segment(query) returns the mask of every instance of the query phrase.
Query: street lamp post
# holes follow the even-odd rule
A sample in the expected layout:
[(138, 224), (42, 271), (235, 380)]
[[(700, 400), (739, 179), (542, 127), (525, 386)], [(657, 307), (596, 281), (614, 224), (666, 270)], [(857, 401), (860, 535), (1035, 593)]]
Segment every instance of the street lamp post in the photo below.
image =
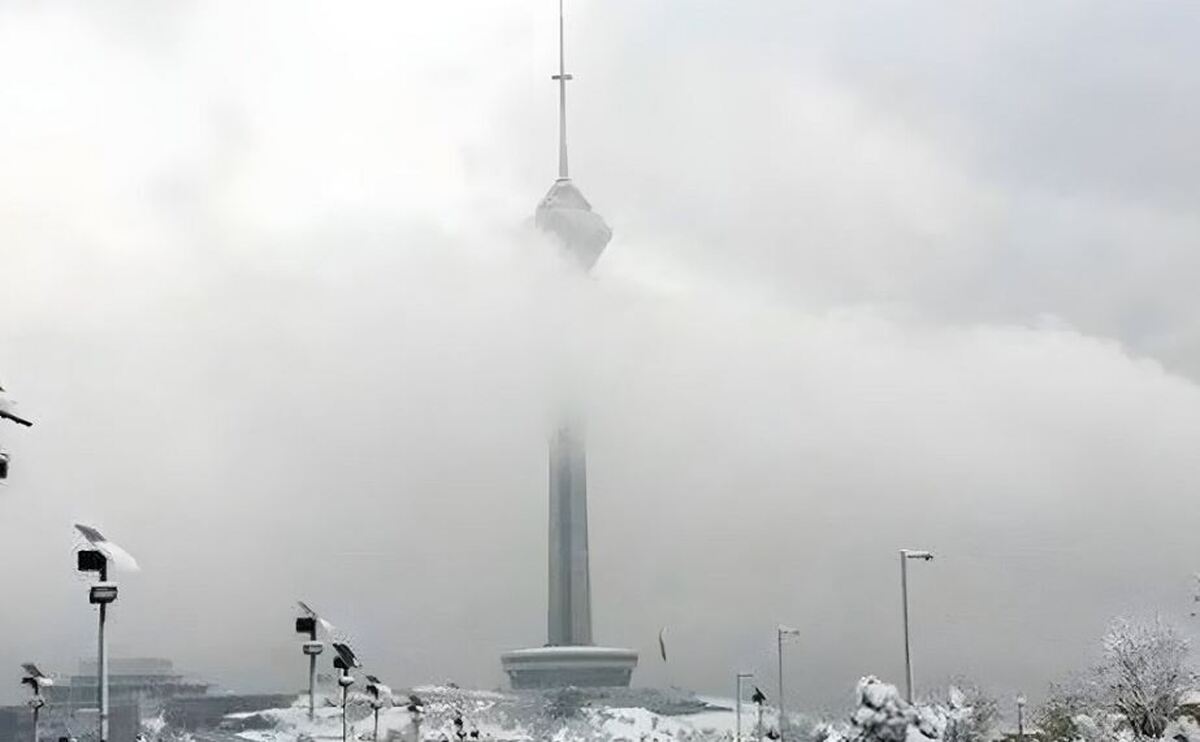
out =
[(118, 593), (117, 584), (108, 581), (108, 569), (110, 565), (129, 571), (138, 571), (139, 567), (135, 559), (121, 547), (103, 536), (98, 530), (82, 524), (76, 524), (75, 528), (93, 548), (80, 550), (77, 555), (77, 569), (82, 572), (97, 572), (99, 579), (89, 590), (89, 603), (98, 606), (99, 623), (98, 636), (98, 708), (99, 742), (108, 742), (109, 714), (107, 651), (105, 629), (107, 607), (117, 599)]
[(316, 668), (317, 658), (323, 651), (323, 644), (317, 640), (317, 620), (315, 616), (307, 615), (296, 618), (295, 623), (295, 629), (297, 633), (306, 634), (310, 639), (303, 644), (303, 653), (309, 658), (309, 683), (308, 688), (309, 704), (308, 715), (311, 722), (315, 716), (315, 702)]
[(756, 687), (752, 696), (752, 701), (756, 704), (757, 714), (755, 737), (759, 742), (761, 742), (764, 735), (763, 713), (766, 697), (758, 687)]
[(1026, 704), (1026, 700), (1023, 694), (1019, 694), (1016, 699), (1017, 711), (1018, 733), (1018, 738), (1019, 742), (1024, 742), (1023, 712)]
[(100, 580), (89, 589), (89, 603), (98, 606), (98, 679), (98, 704), (99, 742), (107, 742), (109, 726), (108, 674), (107, 659), (106, 627), (107, 607), (116, 600), (118, 592), (116, 584), (108, 582), (108, 569), (107, 560), (101, 552), (96, 550), (79, 551), (78, 560), (78, 571), (93, 571), (97, 573)]
[(799, 630), (781, 625), (777, 625), (778, 673), (778, 698), (779, 720), (779, 737), (781, 742), (785, 742), (785, 721), (786, 723), (784, 688), (783, 655), (783, 644), (785, 636), (799, 636)]
[(384, 705), (384, 698), (391, 699), (391, 690), (376, 677), (368, 674), (366, 677), (367, 681), (366, 689), (372, 695), (371, 706), (374, 717), (374, 729), (372, 738), (373, 742), (378, 742), (379, 716), (379, 712)]
[(22, 678), (21, 683), (30, 687), (34, 696), (27, 702), (32, 711), (33, 720), (32, 738), (33, 742), (39, 742), (39, 725), (40, 711), (46, 702), (41, 694), (41, 688), (53, 685), (52, 679), (41, 673), (33, 663), (26, 663), (22, 667), (28, 674)]
[(421, 724), (424, 708), (424, 702), (417, 696), (410, 693), (407, 708), (413, 729), (415, 742), (421, 742)]
[(337, 655), (333, 660), (333, 667), (341, 671), (337, 681), (341, 688), (342, 702), (342, 741), (347, 742), (347, 696), (349, 688), (355, 683), (355, 678), (349, 674), (352, 668), (361, 667), (361, 663), (348, 645), (341, 642), (334, 642), (332, 646)]
[(30, 699), (29, 704), (32, 710), (33, 719), (32, 742), (39, 742), (39, 724), (40, 710), (45, 703), (40, 694), (40, 690), (35, 686), (34, 697)]
[(347, 738), (347, 695), (349, 687), (356, 681), (349, 673), (349, 668), (340, 662), (340, 659), (335, 658), (334, 662), (334, 666), (342, 671), (338, 678), (338, 683), (341, 688), (342, 734), (342, 742), (346, 742)]
[(742, 737), (741, 732), (741, 719), (742, 699), (743, 695), (742, 688), (742, 681), (753, 677), (753, 673), (739, 672), (736, 675), (735, 731), (735, 742), (741, 742)]
[(913, 700), (913, 679), (909, 625), (909, 611), (907, 581), (907, 562), (911, 559), (926, 561), (932, 560), (934, 555), (930, 551), (902, 549), (899, 552), (900, 557), (904, 645), (906, 692), (906, 701), (911, 704)]

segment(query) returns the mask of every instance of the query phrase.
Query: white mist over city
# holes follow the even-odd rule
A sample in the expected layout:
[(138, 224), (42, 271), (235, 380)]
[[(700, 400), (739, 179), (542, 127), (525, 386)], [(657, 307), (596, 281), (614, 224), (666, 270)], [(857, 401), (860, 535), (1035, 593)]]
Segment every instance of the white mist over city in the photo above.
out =
[(1200, 11), (1187, 3), (962, 3), (670, 0), (465, 0), (455, 3), (15, 0), (0, 6), (0, 663), (0, 741), (190, 742), (691, 740), (695, 742), (1200, 742), (1200, 302), (1200, 149)]

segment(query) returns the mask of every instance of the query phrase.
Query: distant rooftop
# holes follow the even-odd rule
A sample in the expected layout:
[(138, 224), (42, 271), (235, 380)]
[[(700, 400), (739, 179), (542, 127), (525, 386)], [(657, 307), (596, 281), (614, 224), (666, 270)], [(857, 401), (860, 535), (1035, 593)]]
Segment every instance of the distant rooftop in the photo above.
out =
[[(160, 676), (171, 677), (176, 675), (172, 661), (164, 658), (111, 658), (108, 663), (109, 675), (149, 676)], [(87, 676), (97, 674), (97, 659), (81, 659), (79, 663), (79, 674)]]

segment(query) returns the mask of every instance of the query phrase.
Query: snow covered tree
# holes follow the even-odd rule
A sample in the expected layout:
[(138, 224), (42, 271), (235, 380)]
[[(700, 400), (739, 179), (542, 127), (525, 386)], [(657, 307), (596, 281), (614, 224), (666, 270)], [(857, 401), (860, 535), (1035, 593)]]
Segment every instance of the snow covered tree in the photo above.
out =
[(1182, 696), (1192, 685), (1193, 675), (1184, 667), (1189, 645), (1177, 632), (1160, 619), (1152, 622), (1135, 622), (1121, 619), (1113, 623), (1104, 639), (1104, 662), (1100, 669), (1100, 678), (1112, 709), (1124, 717), (1134, 734), (1143, 738), (1159, 738), (1177, 714)]
[(1052, 688), (1050, 696), (1035, 716), (1036, 722), (1050, 742), (1101, 742), (1118, 738), (1160, 739), (1177, 715), (1183, 694), (1193, 686), (1194, 677), (1185, 665), (1188, 643), (1160, 619), (1148, 623), (1119, 619), (1112, 624), (1103, 640), (1103, 660), (1093, 672)]

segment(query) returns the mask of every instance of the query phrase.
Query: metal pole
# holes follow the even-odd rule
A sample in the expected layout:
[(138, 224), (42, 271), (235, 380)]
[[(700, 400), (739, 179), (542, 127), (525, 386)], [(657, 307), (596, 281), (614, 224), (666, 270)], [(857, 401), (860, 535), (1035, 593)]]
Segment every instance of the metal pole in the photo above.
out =
[(753, 673), (737, 673), (736, 682), (736, 690), (737, 698), (735, 707), (736, 731), (735, 742), (741, 742), (741, 721), (742, 699), (742, 683), (743, 679), (753, 677)]
[(785, 710), (784, 691), (783, 668), (783, 629), (777, 626), (778, 673), (778, 686), (779, 734), (780, 742), (785, 742)]
[[(344, 683), (340, 683), (342, 691), (342, 742), (346, 742), (347, 736), (347, 721), (346, 714), (347, 692), (348, 685)], [(343, 676), (348, 675), (348, 670), (343, 669)]]
[(39, 726), (40, 704), (40, 688), (35, 685), (35, 699), (33, 709), (33, 734), (32, 736), (33, 742), (39, 742)]
[(373, 741), (378, 742), (379, 713), (379, 706), (375, 704), (374, 711), (374, 722)]
[(1018, 728), (1018, 738), (1019, 742), (1024, 742), (1023, 717), (1023, 710), (1025, 703), (1023, 696), (1019, 696), (1017, 702)]
[(735, 742), (741, 742), (741, 700), (742, 694), (741, 689), (742, 675), (739, 673), (736, 678), (736, 689), (735, 718)]
[[(99, 742), (108, 742), (109, 728), (109, 704), (107, 654), (105, 628), (107, 603), (99, 603), (98, 657), (98, 693), (99, 715)], [(100, 582), (107, 582), (107, 559), (100, 571)]]
[(308, 713), (310, 722), (315, 719), (315, 690), (317, 666), (316, 668), (317, 656), (311, 653), (309, 656), (309, 709)]
[(763, 724), (762, 720), (763, 714), (763, 705), (761, 702), (757, 704), (757, 723), (756, 736), (759, 740), (761, 742), (763, 731)]
[(901, 550), (900, 555), (903, 620), (905, 668), (906, 692), (906, 701), (911, 704), (913, 700), (913, 679), (909, 630), (909, 616), (907, 582), (907, 554), (905, 550)]

